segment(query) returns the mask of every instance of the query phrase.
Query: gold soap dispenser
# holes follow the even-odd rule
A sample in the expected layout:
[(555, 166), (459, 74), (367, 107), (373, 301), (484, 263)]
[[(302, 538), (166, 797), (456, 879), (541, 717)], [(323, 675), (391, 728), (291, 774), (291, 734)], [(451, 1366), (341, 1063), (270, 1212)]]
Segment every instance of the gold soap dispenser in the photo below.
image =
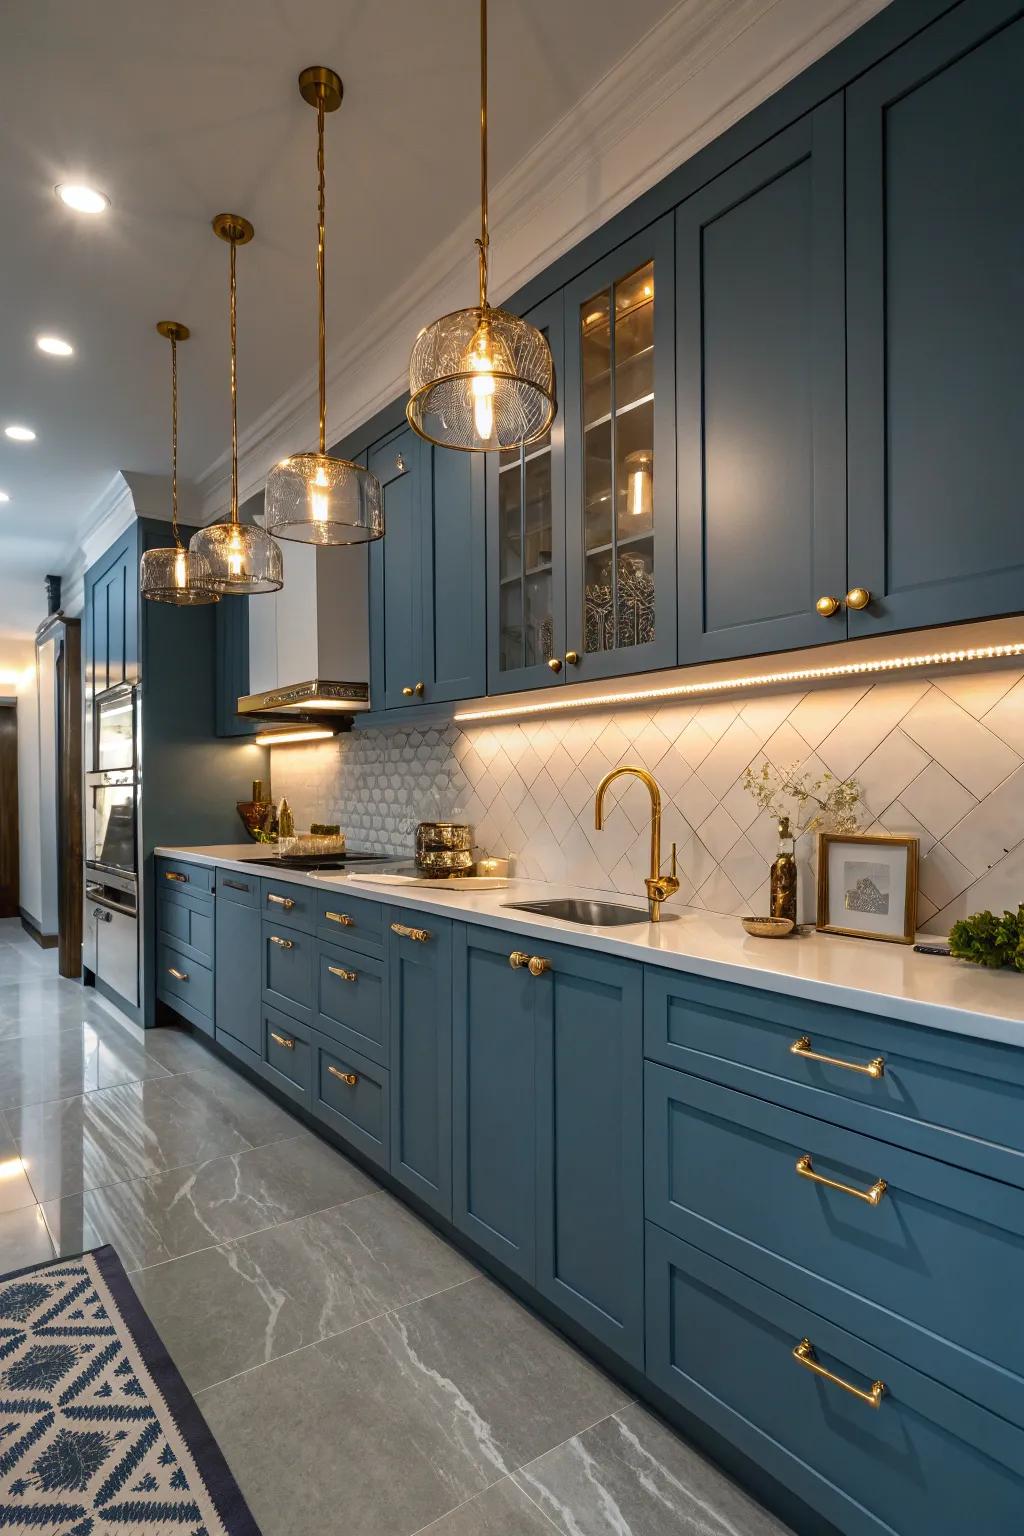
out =
[(789, 817), (782, 816), (778, 824), (779, 847), (777, 856), (770, 869), (770, 908), (772, 917), (791, 919), (795, 926), (797, 919), (797, 868), (794, 853), (794, 840)]

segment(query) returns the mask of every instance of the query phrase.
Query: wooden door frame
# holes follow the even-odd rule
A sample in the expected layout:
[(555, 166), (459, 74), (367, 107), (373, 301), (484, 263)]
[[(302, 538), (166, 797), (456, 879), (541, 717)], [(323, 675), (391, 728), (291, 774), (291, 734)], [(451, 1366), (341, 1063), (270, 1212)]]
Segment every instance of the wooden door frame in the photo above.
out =
[(83, 712), (81, 620), (54, 613), (36, 631), (36, 646), (56, 640), (54, 674), (56, 683), (58, 931), (58, 967), (61, 977), (79, 978), (82, 968), (84, 877), (82, 804), (83, 782), (82, 746), (83, 736)]
[[(0, 710), (10, 711), (10, 719), (13, 724), (14, 766), (12, 792), (10, 796), (5, 793), (0, 811), (5, 820), (13, 815), (11, 844), (13, 857), (12, 911), (2, 914), (7, 917), (18, 917), (20, 913), (20, 850), (18, 756), (18, 733), (17, 702), (15, 698), (5, 699), (0, 704)], [(0, 715), (0, 719), (6, 719), (6, 715)]]

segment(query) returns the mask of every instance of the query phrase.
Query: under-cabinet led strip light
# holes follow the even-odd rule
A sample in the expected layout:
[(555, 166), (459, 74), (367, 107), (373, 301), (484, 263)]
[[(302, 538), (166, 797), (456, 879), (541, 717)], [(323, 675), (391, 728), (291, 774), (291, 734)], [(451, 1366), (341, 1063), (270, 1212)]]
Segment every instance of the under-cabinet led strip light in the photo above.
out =
[(912, 669), (1024, 656), (1024, 641), (959, 650), (766, 673), (749, 676), (593, 695), (576, 699), (552, 698), (539, 703), (529, 703), (499, 708), (486, 708), (455, 712), (453, 719), (458, 722), (482, 721), (559, 712), (726, 693), (766, 686), (840, 679)]

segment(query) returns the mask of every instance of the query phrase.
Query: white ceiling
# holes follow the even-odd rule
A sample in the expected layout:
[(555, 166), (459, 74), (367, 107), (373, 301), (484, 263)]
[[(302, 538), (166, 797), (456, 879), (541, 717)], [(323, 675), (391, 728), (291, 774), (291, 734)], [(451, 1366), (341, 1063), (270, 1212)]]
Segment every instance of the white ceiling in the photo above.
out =
[[(182, 319), (194, 335), (180, 350), (182, 476), (194, 479), (224, 452), (228, 432), (226, 296), (227, 250), (211, 233), (209, 219), (220, 210), (242, 212), (256, 224), (256, 240), (239, 253), (239, 408), (241, 429), (314, 370), (315, 116), (297, 94), (296, 73), (314, 61), (337, 67), (345, 82), (344, 107), (327, 122), (329, 333), (335, 346), (473, 209), (477, 193), (477, 4), (470, 0), (161, 0), (141, 5), (136, 0), (37, 0), (5, 8), (0, 30), (4, 281), (0, 313), (0, 425), (19, 420), (36, 428), (37, 442), (23, 447), (0, 436), (0, 485), (13, 499), (0, 509), (0, 633), (30, 633), (43, 612), (41, 576), (63, 568), (93, 507), (118, 469), (166, 472), (169, 452), (169, 347), (152, 329), (159, 318)], [(497, 181), (668, 11), (674, 0), (499, 0), (491, 6), (491, 175)], [(108, 192), (113, 206), (101, 219), (77, 217), (56, 201), (53, 186), (67, 180), (83, 180)], [(71, 360), (51, 359), (34, 350), (39, 331), (65, 335), (77, 349)], [(467, 250), (467, 283), (472, 287), (472, 249)]]

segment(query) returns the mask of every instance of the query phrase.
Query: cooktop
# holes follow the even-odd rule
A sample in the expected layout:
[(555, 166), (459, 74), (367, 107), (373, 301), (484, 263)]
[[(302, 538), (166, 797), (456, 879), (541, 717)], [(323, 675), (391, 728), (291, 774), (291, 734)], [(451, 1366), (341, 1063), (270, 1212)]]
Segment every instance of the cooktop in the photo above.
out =
[(319, 870), (339, 870), (354, 862), (374, 862), (385, 866), (397, 862), (393, 857), (369, 851), (352, 849), (339, 853), (315, 855), (306, 854), (280, 855), (246, 859), (246, 864), (269, 866), (303, 872), (315, 872)]

